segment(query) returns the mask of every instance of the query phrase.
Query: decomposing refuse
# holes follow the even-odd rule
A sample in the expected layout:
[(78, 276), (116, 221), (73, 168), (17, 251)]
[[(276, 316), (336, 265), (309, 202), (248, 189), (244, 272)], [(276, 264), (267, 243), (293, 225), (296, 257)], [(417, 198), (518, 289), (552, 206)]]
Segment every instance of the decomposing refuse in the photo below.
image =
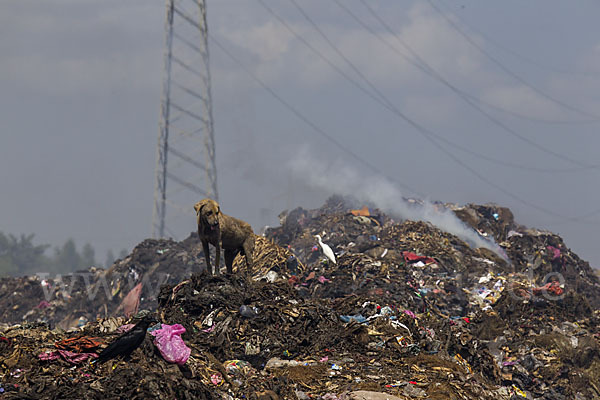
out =
[[(195, 232), (182, 242), (148, 239), (107, 270), (93, 268), (65, 276), (42, 275), (0, 279), (0, 398), (44, 398), (327, 399), (600, 399), (600, 282), (594, 270), (569, 249), (558, 235), (517, 225), (510, 210), (494, 205), (443, 205), (484, 238), (493, 238), (501, 251), (474, 247), (426, 222), (396, 219), (368, 206), (332, 196), (320, 210), (297, 209), (281, 214), (281, 225), (256, 237), (251, 271), (242, 256), (235, 259), (232, 274), (208, 275), (201, 244)], [(119, 339), (135, 337), (140, 346), (117, 345)]]

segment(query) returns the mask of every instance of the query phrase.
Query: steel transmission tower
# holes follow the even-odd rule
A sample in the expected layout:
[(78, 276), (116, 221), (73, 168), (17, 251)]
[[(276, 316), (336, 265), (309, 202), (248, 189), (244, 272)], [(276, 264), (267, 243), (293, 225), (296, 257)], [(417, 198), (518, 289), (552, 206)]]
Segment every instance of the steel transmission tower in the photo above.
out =
[[(166, 0), (167, 10), (165, 32), (164, 76), (161, 101), (153, 216), (153, 238), (165, 237), (165, 231), (174, 237), (173, 229), (193, 226), (193, 203), (207, 196), (218, 200), (210, 82), (208, 38), (205, 0)], [(167, 207), (169, 211), (169, 217), (167, 222)]]

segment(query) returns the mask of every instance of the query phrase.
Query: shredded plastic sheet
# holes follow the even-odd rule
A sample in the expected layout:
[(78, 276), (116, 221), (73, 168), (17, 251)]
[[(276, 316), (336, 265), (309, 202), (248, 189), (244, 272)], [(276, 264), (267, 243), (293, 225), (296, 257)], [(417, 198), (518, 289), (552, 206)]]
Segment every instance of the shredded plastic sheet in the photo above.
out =
[(184, 342), (181, 337), (181, 334), (187, 330), (180, 324), (176, 324), (172, 325), (162, 324), (162, 328), (154, 330), (150, 333), (155, 337), (154, 342), (164, 359), (169, 362), (183, 365), (189, 358), (191, 351)]

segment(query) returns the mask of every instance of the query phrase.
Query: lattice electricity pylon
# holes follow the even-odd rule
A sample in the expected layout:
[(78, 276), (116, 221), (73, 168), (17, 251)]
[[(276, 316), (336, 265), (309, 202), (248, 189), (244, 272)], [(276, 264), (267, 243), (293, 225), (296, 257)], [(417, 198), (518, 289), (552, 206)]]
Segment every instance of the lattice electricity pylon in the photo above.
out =
[[(164, 78), (162, 92), (158, 143), (153, 216), (153, 237), (157, 238), (164, 237), (166, 232), (173, 237), (185, 227), (193, 227), (194, 203), (204, 197), (208, 197), (218, 200), (213, 127), (206, 12), (205, 0), (166, 0), (167, 12), (165, 30)], [(169, 217), (167, 222), (167, 205), (169, 210)]]

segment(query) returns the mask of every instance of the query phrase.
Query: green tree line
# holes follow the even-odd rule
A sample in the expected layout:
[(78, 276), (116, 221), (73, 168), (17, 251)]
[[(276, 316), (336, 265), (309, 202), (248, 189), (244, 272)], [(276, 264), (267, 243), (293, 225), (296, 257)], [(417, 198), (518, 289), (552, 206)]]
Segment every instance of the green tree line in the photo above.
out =
[[(92, 245), (87, 243), (78, 251), (74, 239), (68, 239), (63, 245), (52, 248), (49, 244), (34, 244), (34, 234), (16, 236), (0, 232), (0, 276), (12, 275), (13, 276), (34, 274), (38, 272), (59, 273), (67, 273), (95, 266), (99, 267), (103, 266), (109, 267), (116, 259), (112, 251), (108, 251), (103, 265), (96, 261), (95, 251)], [(124, 248), (119, 254), (119, 258), (123, 258), (128, 254)]]

